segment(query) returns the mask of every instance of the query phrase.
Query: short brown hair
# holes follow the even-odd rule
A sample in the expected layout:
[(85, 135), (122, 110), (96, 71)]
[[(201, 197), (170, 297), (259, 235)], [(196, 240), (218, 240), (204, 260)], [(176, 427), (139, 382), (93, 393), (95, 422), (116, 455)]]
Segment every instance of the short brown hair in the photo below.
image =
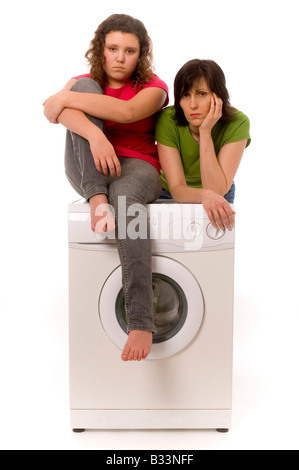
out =
[(193, 88), (195, 81), (204, 78), (211, 91), (217, 95), (223, 102), (223, 114), (220, 121), (224, 122), (228, 122), (232, 119), (234, 112), (234, 108), (231, 107), (229, 94), (227, 89), (225, 76), (222, 70), (218, 64), (211, 60), (203, 60), (195, 59), (186, 63), (179, 71), (175, 79), (174, 87), (175, 109), (175, 118), (178, 124), (184, 126), (188, 125), (188, 122), (180, 105), (181, 98)]
[(152, 42), (143, 23), (140, 21), (128, 15), (120, 14), (115, 14), (106, 19), (103, 23), (100, 24), (91, 43), (90, 47), (85, 56), (87, 59), (91, 67), (91, 78), (98, 82), (103, 89), (105, 88), (107, 78), (104, 69), (105, 59), (104, 54), (104, 50), (106, 35), (112, 32), (119, 32), (133, 34), (138, 38), (140, 45), (140, 54), (137, 66), (132, 78), (133, 85), (137, 88), (141, 87), (145, 84), (148, 83), (153, 73), (153, 65)]

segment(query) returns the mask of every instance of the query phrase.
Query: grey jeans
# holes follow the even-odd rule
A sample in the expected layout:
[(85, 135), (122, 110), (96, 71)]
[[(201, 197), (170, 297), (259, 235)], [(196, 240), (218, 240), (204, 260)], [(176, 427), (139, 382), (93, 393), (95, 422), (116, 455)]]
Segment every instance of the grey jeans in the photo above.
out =
[[(159, 197), (162, 189), (160, 176), (157, 170), (148, 162), (134, 158), (120, 157), (121, 169), (121, 177), (106, 177), (97, 171), (90, 148), (89, 142), (73, 132), (67, 131), (66, 141), (65, 162), (66, 175), (73, 188), (83, 197), (87, 200), (97, 194), (106, 194), (114, 209), (116, 218), (116, 238), (122, 269), (122, 276), (128, 326), (128, 331), (139, 330), (156, 332), (156, 327), (153, 318), (152, 259), (150, 233), (147, 215), (146, 204), (151, 203)], [(126, 229), (137, 218), (130, 210), (133, 204), (138, 206), (138, 219), (144, 219), (147, 226), (147, 237), (130, 237), (126, 234), (120, 232), (118, 220), (125, 218), (125, 225)], [(102, 93), (100, 86), (94, 81), (88, 78), (82, 78), (76, 82), (71, 91), (90, 93)], [(103, 121), (87, 115), (90, 120), (102, 130), (105, 131)], [(119, 214), (119, 210), (124, 209), (124, 200), (126, 205), (126, 214)], [(119, 200), (123, 201), (119, 206)]]

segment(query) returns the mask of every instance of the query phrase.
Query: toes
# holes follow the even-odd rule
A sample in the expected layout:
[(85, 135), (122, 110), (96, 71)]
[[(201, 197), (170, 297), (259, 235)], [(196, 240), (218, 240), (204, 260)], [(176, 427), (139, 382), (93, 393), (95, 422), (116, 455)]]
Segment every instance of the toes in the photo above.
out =
[(129, 360), (130, 350), (131, 349), (125, 348), (123, 352), (121, 357), (123, 361), (127, 362)]
[(141, 350), (139, 350), (137, 355), (136, 358), (137, 361), (142, 361), (140, 360), (144, 359), (143, 351)]
[(123, 361), (140, 361), (146, 357), (147, 357), (148, 354), (145, 355), (143, 351), (141, 351), (134, 349), (125, 349), (122, 354), (122, 356), (121, 356)]
[(130, 353), (129, 354), (129, 361), (137, 361), (139, 356), (138, 350), (134, 349), (131, 349)]
[(138, 361), (140, 361), (144, 359), (145, 359), (144, 352), (145, 351), (140, 351), (138, 357)]
[(128, 359), (130, 361), (132, 361), (134, 357), (134, 352), (131, 350), (129, 354)]
[(95, 224), (95, 229), (94, 231), (99, 234), (106, 233), (107, 231), (107, 223), (105, 219), (99, 219)]
[(127, 342), (124, 348), (122, 355), (122, 361), (140, 361), (147, 358), (148, 355), (150, 354), (152, 341), (152, 335), (147, 332), (139, 331), (131, 331)]

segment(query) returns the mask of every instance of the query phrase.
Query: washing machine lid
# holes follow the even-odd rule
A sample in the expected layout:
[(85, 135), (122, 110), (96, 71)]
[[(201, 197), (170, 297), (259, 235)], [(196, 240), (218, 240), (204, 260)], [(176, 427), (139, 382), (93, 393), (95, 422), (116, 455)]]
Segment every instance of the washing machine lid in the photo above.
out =
[[(154, 316), (158, 331), (158, 341), (154, 342), (151, 353), (147, 359), (162, 359), (173, 355), (185, 349), (193, 340), (198, 333), (202, 324), (204, 316), (204, 301), (201, 289), (197, 281), (192, 274), (186, 267), (174, 260), (163, 256), (153, 256), (153, 285), (157, 285), (163, 292), (154, 292), (154, 307), (158, 294), (160, 298), (160, 307)], [(127, 334), (117, 313), (120, 302), (120, 293), (122, 289), (122, 279), (121, 266), (110, 275), (103, 287), (99, 301), (99, 316), (106, 334), (117, 347), (122, 350), (127, 340)]]
[[(174, 202), (157, 201), (148, 205), (149, 227), (149, 235), (152, 241), (152, 251), (157, 254), (164, 253), (210, 251), (233, 249), (235, 240), (235, 230), (227, 231), (215, 230), (201, 204), (178, 204)], [(115, 231), (100, 235), (93, 232), (90, 226), (90, 206), (85, 200), (79, 200), (69, 206), (69, 245), (74, 248), (88, 250), (102, 250), (106, 251), (115, 249)]]

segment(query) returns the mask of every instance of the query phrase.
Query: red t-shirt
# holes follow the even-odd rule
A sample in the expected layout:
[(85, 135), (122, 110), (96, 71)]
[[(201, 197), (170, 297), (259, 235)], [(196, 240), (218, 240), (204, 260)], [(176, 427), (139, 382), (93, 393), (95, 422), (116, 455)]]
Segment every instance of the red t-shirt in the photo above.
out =
[[(118, 157), (130, 157), (144, 160), (152, 164), (158, 171), (162, 170), (160, 166), (155, 138), (154, 123), (154, 115), (147, 118), (133, 123), (125, 124), (109, 121), (105, 121), (107, 132), (107, 137), (113, 146)], [(156, 87), (161, 88), (167, 92), (167, 98), (163, 106), (168, 106), (169, 100), (169, 91), (167, 85), (154, 74), (149, 83), (144, 85), (142, 89), (137, 90), (132, 88), (132, 83), (129, 83), (120, 88), (112, 88), (106, 87), (105, 91), (105, 95), (120, 99), (127, 101), (134, 97), (138, 93), (144, 89), (151, 87)], [(84, 77), (90, 78), (90, 74), (85, 74), (74, 78), (78, 79)]]

